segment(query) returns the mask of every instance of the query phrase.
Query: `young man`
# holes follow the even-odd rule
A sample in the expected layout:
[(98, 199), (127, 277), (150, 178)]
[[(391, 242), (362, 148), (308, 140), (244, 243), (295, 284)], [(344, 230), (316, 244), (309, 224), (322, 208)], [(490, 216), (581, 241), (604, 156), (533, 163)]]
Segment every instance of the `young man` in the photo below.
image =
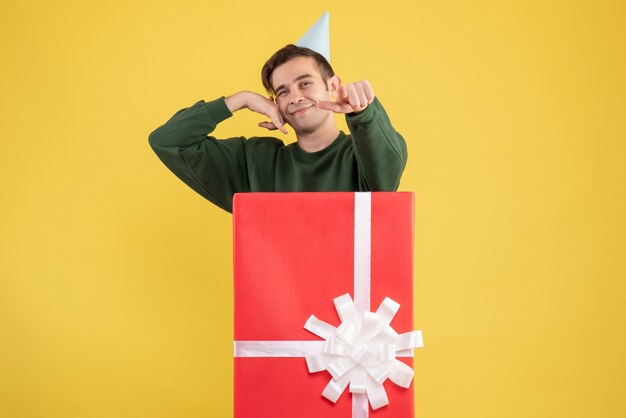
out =
[[(343, 191), (396, 191), (407, 160), (407, 152), (404, 140), (393, 128), (386, 113), (376, 98), (369, 82), (363, 81), (343, 85), (323, 56), (313, 50), (288, 44), (272, 56), (262, 69), (262, 79), (271, 99), (249, 91), (244, 91), (209, 102), (199, 101), (189, 108), (182, 109), (163, 125), (150, 134), (149, 143), (164, 164), (190, 187), (219, 207), (231, 212), (234, 192)], [(285, 146), (281, 140), (273, 137), (232, 138), (219, 140), (209, 135), (219, 123), (243, 108), (265, 115), (270, 120), (259, 123), (261, 127), (286, 133), (285, 123), (295, 130), (297, 142)], [(334, 120), (334, 113), (345, 113), (350, 135), (339, 131)]]

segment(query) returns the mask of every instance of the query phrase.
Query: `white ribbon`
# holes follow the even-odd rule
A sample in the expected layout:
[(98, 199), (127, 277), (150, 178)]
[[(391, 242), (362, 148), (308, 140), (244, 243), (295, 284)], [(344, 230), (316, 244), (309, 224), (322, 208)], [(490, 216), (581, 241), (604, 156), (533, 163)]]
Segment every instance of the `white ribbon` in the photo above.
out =
[[(399, 335), (389, 324), (401, 306), (390, 298), (385, 298), (375, 313), (365, 311), (362, 316), (358, 314), (355, 304), (348, 293), (334, 299), (336, 309), (342, 322), (337, 328), (318, 319), (312, 315), (305, 324), (304, 328), (324, 339), (325, 343), (322, 353), (306, 357), (308, 369), (311, 373), (326, 370), (333, 376), (321, 394), (334, 403), (350, 384), (349, 391), (354, 394), (366, 394), (372, 409), (375, 410), (389, 403), (383, 384), (387, 378), (397, 385), (408, 389), (414, 374), (413, 369), (396, 358), (398, 352), (423, 346), (421, 331), (413, 331)], [(361, 395), (357, 403), (362, 403), (364, 399)], [(364, 409), (358, 404), (359, 410)]]
[(234, 348), (234, 357), (304, 357), (323, 352), (324, 345), (324, 341), (235, 341)]
[(387, 378), (401, 387), (409, 387), (414, 374), (414, 370), (396, 357), (413, 357), (413, 348), (423, 347), (421, 330), (399, 334), (389, 325), (401, 305), (386, 297), (375, 313), (370, 312), (371, 208), (371, 192), (355, 193), (354, 238), (354, 300), (347, 294), (335, 298), (335, 306), (342, 322), (339, 327), (335, 327), (311, 315), (303, 327), (326, 341), (234, 341), (234, 357), (306, 357), (308, 372), (328, 371), (332, 377), (321, 395), (335, 403), (349, 384), (352, 395), (352, 418), (369, 418), (368, 400), (374, 410), (389, 403), (383, 384)]
[(365, 192), (363, 193), (355, 193), (354, 230), (354, 295), (355, 305), (358, 313), (362, 316), (364, 312), (370, 311), (370, 303), (371, 241), (371, 192)]

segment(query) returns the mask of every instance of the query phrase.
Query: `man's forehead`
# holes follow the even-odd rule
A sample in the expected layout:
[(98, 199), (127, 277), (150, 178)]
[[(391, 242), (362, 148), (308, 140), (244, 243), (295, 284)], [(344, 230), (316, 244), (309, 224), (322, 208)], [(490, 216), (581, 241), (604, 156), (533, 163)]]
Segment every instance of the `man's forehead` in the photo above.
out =
[(316, 61), (311, 57), (296, 57), (278, 66), (273, 72), (271, 78), (271, 83), (276, 89), (282, 85), (293, 83), (302, 77), (307, 75), (311, 77), (321, 77)]

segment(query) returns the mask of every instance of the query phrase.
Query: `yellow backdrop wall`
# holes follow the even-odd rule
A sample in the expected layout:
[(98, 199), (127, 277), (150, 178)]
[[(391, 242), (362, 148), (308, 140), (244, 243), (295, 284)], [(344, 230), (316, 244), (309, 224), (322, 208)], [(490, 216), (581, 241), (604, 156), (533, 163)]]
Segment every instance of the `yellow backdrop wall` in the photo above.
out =
[[(294, 41), (326, 10), (330, 10), (332, 63), (345, 82), (368, 78), (409, 147), (409, 160), (400, 189), (416, 192), (415, 325), (424, 331), (426, 347), (415, 355), (416, 414), (420, 417), (625, 417), (626, 279), (626, 122), (626, 3), (622, 1), (362, 1), (320, 2), (101, 1), (82, 2), (61, 0), (0, 3), (0, 417), (226, 417), (232, 415), (232, 267), (230, 215), (212, 206), (172, 175), (150, 150), (147, 135), (180, 108), (245, 89), (260, 91), (259, 67), (277, 48)], [(242, 111), (218, 128), (218, 136), (262, 134), (257, 116)]]

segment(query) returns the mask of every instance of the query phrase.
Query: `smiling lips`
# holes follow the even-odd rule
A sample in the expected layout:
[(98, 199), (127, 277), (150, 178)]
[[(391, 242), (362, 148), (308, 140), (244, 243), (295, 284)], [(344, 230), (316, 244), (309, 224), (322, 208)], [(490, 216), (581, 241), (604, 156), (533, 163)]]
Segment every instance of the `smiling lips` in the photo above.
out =
[(311, 106), (302, 107), (295, 110), (290, 113), (293, 116), (298, 116), (304, 113), (314, 105), (309, 105)]

